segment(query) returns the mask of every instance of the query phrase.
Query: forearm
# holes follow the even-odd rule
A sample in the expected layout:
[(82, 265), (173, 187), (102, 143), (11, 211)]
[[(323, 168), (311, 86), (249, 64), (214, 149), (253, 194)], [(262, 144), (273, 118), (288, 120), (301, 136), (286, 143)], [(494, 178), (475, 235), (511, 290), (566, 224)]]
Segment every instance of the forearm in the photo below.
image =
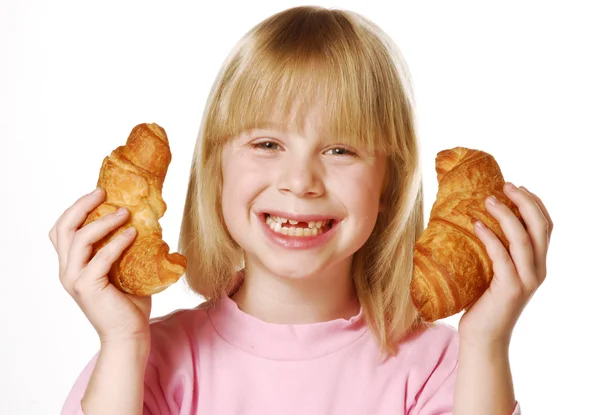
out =
[(144, 377), (149, 351), (149, 342), (132, 341), (115, 344), (108, 344), (101, 347), (95, 367), (82, 401), (82, 407), (85, 415), (100, 415), (141, 414), (143, 406)]
[(509, 360), (508, 345), (483, 346), (460, 342), (459, 348), (459, 360), (454, 399), (454, 415), (511, 415), (516, 404)]

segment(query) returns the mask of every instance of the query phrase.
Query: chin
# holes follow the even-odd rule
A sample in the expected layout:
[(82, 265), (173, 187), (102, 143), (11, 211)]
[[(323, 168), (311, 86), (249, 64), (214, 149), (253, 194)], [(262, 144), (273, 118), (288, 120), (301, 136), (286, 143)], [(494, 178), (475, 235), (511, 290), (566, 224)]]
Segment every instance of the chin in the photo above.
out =
[(335, 271), (335, 274), (344, 273), (351, 268), (352, 252), (344, 249), (339, 249), (334, 245), (329, 247), (329, 249), (315, 250), (285, 250), (277, 249), (273, 250), (272, 247), (266, 246), (259, 247), (255, 245), (255, 249), (250, 254), (247, 250), (247, 260), (256, 271), (262, 272), (258, 270), (283, 278), (296, 280), (303, 279), (308, 279)]
[[(294, 279), (294, 280), (311, 278), (310, 277), (321, 272), (327, 267), (326, 262), (316, 261), (314, 257), (308, 258), (303, 258), (303, 255), (285, 255), (287, 256), (280, 256), (276, 261), (270, 260), (265, 261), (260, 260), (262, 267), (271, 273), (283, 278)], [(308, 267), (307, 264), (311, 264)]]

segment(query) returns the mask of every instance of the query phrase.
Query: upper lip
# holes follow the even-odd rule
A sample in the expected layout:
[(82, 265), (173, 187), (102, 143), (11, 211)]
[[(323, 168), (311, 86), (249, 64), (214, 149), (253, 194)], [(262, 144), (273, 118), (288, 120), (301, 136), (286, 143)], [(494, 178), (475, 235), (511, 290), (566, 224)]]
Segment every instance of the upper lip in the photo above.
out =
[(271, 210), (267, 211), (266, 210), (259, 213), (262, 214), (268, 214), (271, 216), (275, 216), (283, 218), (290, 219), (294, 220), (298, 222), (311, 222), (331, 220), (337, 221), (341, 220), (337, 216), (333, 215), (311, 214), (302, 214)]

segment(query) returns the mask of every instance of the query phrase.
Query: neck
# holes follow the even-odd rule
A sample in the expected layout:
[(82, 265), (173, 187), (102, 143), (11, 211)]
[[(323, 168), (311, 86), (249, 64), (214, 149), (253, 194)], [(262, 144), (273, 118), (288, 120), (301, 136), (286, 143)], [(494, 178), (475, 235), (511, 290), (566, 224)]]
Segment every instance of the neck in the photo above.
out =
[(342, 263), (332, 266), (316, 275), (305, 276), (301, 278), (290, 278), (273, 274), (264, 268), (253, 265), (251, 261), (246, 263), (244, 274), (244, 281), (232, 297), (242, 311), (269, 323), (280, 324), (304, 324), (328, 321), (340, 318), (348, 319), (358, 314), (360, 307), (356, 294), (351, 276), (351, 267), (352, 257)]

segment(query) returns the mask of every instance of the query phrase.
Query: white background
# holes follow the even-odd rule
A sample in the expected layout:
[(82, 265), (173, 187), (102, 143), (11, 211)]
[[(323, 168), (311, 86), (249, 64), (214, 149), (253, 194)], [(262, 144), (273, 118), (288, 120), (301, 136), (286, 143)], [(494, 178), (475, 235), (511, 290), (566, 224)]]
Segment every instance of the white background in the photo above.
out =
[[(227, 52), (250, 27), (277, 11), (303, 3), (291, 1), (215, 2), (105, 2), (1, 0), (0, 13), (0, 216), (2, 223), (0, 259), (2, 286), (0, 293), (0, 414), (57, 414), (75, 378), (98, 347), (97, 336), (58, 281), (57, 257), (47, 235), (58, 216), (80, 196), (94, 189), (102, 159), (125, 140), (134, 124), (153, 121), (164, 127), (169, 135), (173, 157), (162, 194), (169, 208), (161, 221), (166, 242), (176, 247), (193, 148), (208, 91)], [(529, 305), (515, 329), (511, 350), (515, 390), (527, 415), (598, 413), (599, 365), (598, 306), (599, 277), (598, 262), (598, 146), (600, 135), (600, 15), (591, 2), (443, 2), (338, 1), (315, 4), (355, 10), (376, 22), (396, 40), (411, 69), (417, 101), (417, 122), (423, 147), (427, 215), (438, 190), (433, 163), (437, 151), (459, 145), (485, 150), (496, 156), (506, 178), (541, 195), (556, 225), (548, 259), (548, 278)], [(182, 281), (154, 298), (153, 317), (202, 301), (190, 293)], [(456, 326), (458, 315), (447, 320)]]

